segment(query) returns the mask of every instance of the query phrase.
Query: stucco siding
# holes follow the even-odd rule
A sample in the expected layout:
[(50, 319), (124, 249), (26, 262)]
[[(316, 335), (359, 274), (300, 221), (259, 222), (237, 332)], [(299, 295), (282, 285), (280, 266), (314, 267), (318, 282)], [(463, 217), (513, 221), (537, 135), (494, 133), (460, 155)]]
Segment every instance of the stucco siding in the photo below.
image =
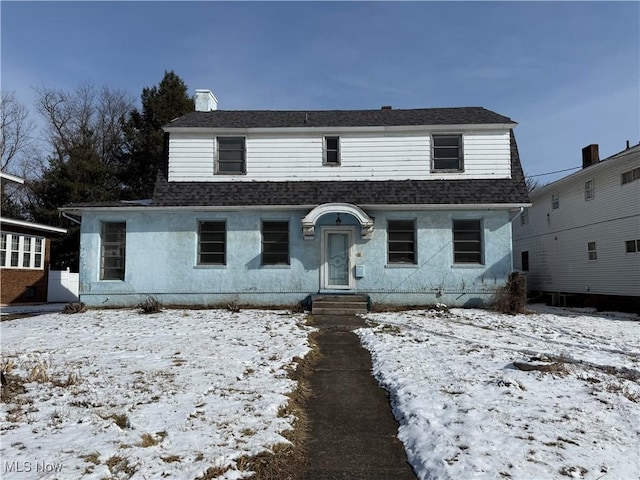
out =
[[(323, 227), (336, 227), (336, 214), (323, 215), (317, 222), (313, 240), (303, 240), (300, 220), (308, 211), (292, 209), (285, 211), (151, 213), (135, 212), (104, 214), (84, 214), (82, 226), (80, 296), (82, 301), (90, 305), (134, 305), (151, 294), (164, 303), (210, 305), (234, 301), (259, 305), (291, 305), (320, 290), (322, 233)], [(341, 216), (342, 227), (353, 226), (355, 233), (352, 266), (365, 265), (364, 277), (355, 279), (353, 292), (369, 293), (375, 303), (424, 304), (441, 302), (453, 305), (479, 304), (488, 301), (497, 287), (503, 285), (511, 269), (511, 230), (507, 211), (462, 212), (450, 211), (417, 211), (393, 212), (377, 210), (366, 213), (375, 218), (375, 228), (371, 239), (362, 239), (357, 220), (349, 215)], [(103, 221), (127, 222), (125, 281), (100, 281), (100, 228)], [(453, 264), (452, 225), (453, 219), (477, 218), (482, 221), (483, 241), (483, 265), (457, 265)], [(387, 241), (386, 226), (388, 219), (416, 219), (417, 261), (415, 265), (394, 266), (387, 263)], [(227, 232), (226, 266), (197, 266), (197, 240), (198, 221), (225, 220)], [(263, 220), (288, 220), (290, 227), (290, 266), (261, 266), (261, 224)]]
[(246, 136), (246, 175), (217, 175), (214, 168), (215, 150), (215, 135), (211, 133), (172, 133), (169, 142), (169, 181), (208, 181), (215, 182), (267, 180), (272, 181), (303, 180), (368, 180), (373, 178), (380, 180), (483, 178), (509, 178), (511, 173), (509, 132), (472, 132), (463, 134), (464, 171), (449, 173), (431, 171), (431, 139), (429, 131), (423, 133), (387, 134), (358, 133), (340, 134), (340, 166), (323, 165), (323, 134), (292, 134), (288, 136), (252, 133)]

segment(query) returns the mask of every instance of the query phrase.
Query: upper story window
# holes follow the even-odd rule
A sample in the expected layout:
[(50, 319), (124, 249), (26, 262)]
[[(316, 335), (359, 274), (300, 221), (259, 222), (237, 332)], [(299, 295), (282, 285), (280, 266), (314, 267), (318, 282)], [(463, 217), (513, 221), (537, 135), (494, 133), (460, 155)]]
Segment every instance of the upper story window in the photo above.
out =
[(590, 200), (594, 198), (594, 183), (593, 179), (592, 179), (585, 181), (584, 194), (585, 200)]
[(551, 201), (552, 205), (552, 209), (558, 209), (559, 207), (559, 194), (560, 193), (556, 192), (552, 194)]
[(588, 256), (589, 261), (593, 261), (597, 260), (597, 251), (596, 242), (588, 242), (587, 246)]
[(453, 220), (453, 235), (454, 263), (482, 264), (482, 228), (480, 220)]
[(103, 222), (101, 233), (101, 265), (100, 280), (124, 280), (125, 275), (126, 230), (126, 222)]
[(432, 165), (433, 170), (438, 171), (463, 171), (463, 158), (462, 135), (456, 134), (447, 134), (445, 135), (432, 135), (432, 156), (433, 160)]
[(289, 244), (289, 221), (262, 221), (262, 265), (290, 265)]
[(323, 165), (340, 165), (341, 161), (340, 154), (340, 138), (336, 136), (325, 136), (324, 139), (324, 152)]
[(640, 167), (636, 168), (622, 173), (621, 178), (621, 184), (623, 185), (639, 179), (640, 179)]
[(524, 208), (522, 213), (520, 217), (520, 221), (521, 225), (527, 225), (529, 222), (529, 215), (528, 208)]
[(221, 174), (246, 174), (246, 146), (245, 137), (217, 137), (217, 150), (216, 173)]
[(393, 264), (416, 264), (416, 242), (415, 238), (416, 232), (414, 220), (388, 220), (387, 230), (388, 236), (388, 263)]
[(638, 240), (631, 240), (625, 241), (625, 247), (626, 253), (635, 253), (640, 252), (640, 239), (636, 239)]
[(1, 234), (0, 247), (0, 267), (7, 268), (34, 269), (44, 269), (44, 257), (45, 239), (41, 237), (36, 237), (6, 232)]
[(202, 221), (199, 223), (198, 242), (198, 265), (226, 265), (226, 225), (225, 221)]

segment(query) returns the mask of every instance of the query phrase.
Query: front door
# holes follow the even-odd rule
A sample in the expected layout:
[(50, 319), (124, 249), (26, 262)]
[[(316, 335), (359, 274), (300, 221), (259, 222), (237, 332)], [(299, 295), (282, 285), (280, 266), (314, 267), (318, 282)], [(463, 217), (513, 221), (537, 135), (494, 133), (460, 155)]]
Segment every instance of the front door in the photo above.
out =
[(330, 290), (336, 289), (341, 290), (347, 290), (353, 288), (352, 258), (353, 236), (353, 229), (348, 227), (342, 228), (329, 228), (323, 229), (323, 244), (322, 246), (323, 252), (321, 280), (322, 288)]

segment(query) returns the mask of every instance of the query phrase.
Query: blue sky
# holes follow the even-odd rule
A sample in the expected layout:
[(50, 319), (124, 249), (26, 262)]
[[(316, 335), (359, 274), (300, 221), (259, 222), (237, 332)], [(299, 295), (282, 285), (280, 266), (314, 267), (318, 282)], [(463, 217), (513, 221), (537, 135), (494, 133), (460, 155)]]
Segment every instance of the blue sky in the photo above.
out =
[[(166, 70), (174, 70), (194, 93), (196, 88), (209, 88), (216, 94), (221, 109), (376, 109), (384, 105), (402, 108), (461, 106), (482, 106), (512, 118), (519, 124), (515, 131), (525, 172), (534, 175), (580, 166), (582, 146), (598, 142), (602, 159), (624, 149), (626, 140), (634, 144), (640, 142), (640, 2), (84, 2), (1, 2), (1, 89), (14, 91), (36, 118), (33, 87), (72, 89), (85, 80), (127, 91), (138, 102), (143, 87), (157, 85)], [(538, 177), (544, 184), (569, 173)]]

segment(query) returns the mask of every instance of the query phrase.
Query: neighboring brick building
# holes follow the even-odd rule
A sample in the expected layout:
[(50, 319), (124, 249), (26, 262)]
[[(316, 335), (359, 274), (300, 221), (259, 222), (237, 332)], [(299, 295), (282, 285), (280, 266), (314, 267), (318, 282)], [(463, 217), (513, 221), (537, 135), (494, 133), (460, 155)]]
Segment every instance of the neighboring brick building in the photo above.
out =
[(66, 229), (6, 218), (0, 218), (1, 239), (0, 244), (0, 280), (1, 284), (0, 303), (4, 304), (38, 302), (47, 302), (48, 278), (50, 259), (50, 244), (49, 237), (53, 234), (66, 233)]

